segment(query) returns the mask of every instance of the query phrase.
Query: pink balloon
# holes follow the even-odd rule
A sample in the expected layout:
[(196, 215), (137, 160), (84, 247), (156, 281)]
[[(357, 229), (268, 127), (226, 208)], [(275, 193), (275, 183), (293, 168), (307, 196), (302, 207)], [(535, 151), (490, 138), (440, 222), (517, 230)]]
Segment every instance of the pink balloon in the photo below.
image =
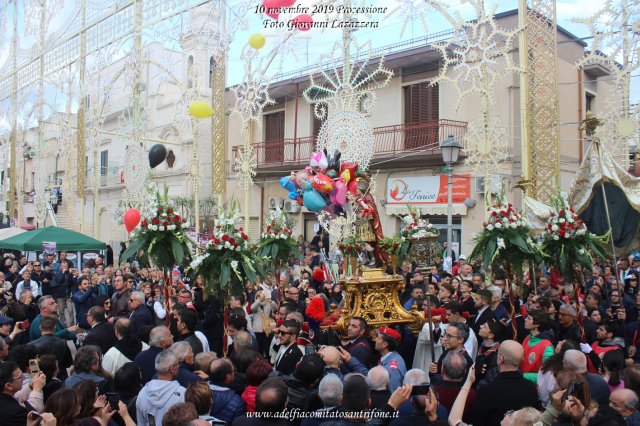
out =
[(333, 196), (335, 196), (335, 204), (341, 205), (347, 202), (347, 198), (348, 186), (343, 182), (341, 181), (343, 180), (338, 179), (335, 184), (336, 189), (332, 195)]
[(292, 26), (296, 28), (301, 31), (307, 31), (311, 29), (311, 25), (313, 22), (313, 17), (307, 14), (302, 14), (295, 17), (292, 21)]
[(134, 208), (130, 208), (124, 215), (124, 223), (128, 233), (130, 233), (140, 222), (141, 215), (138, 210)]
[(296, 2), (298, 0), (281, 0), (280, 3), (281, 6), (288, 7), (293, 6)]
[(284, 6), (282, 0), (263, 0), (262, 4), (266, 9), (266, 10), (265, 14), (275, 20), (278, 20), (279, 14), (279, 13), (274, 11), (274, 13), (269, 13), (269, 9), (276, 9), (282, 6)]

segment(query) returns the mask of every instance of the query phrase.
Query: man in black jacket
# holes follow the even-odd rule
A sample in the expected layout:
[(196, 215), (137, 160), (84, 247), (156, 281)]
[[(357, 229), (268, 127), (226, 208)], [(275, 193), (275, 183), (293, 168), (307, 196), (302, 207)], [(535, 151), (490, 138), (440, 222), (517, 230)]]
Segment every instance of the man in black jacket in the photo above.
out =
[(41, 337), (35, 340), (30, 343), (39, 356), (50, 354), (54, 355), (58, 361), (60, 371), (58, 377), (61, 381), (67, 378), (67, 370), (73, 363), (73, 358), (66, 340), (54, 336), (57, 323), (57, 318), (53, 316), (46, 316), (41, 319), (40, 325)]
[(525, 407), (531, 407), (538, 408), (539, 402), (537, 396), (536, 385), (522, 376), (519, 367), (524, 355), (524, 350), (521, 344), (512, 340), (503, 341), (499, 348), (497, 362), (500, 371), (495, 380), (478, 390), (478, 396), (471, 410), (468, 423), (476, 425), (498, 426), (507, 411), (518, 410)]
[[(31, 383), (33, 389), (26, 404), (22, 405), (14, 398), (14, 394), (22, 389), (24, 375), (16, 363), (10, 361), (0, 362), (0, 411), (2, 414), (2, 425), (9, 426), (24, 426), (27, 422), (27, 416), (30, 410), (35, 410), (42, 411), (42, 390), (46, 381), (44, 374), (38, 374), (32, 379)], [(37, 401), (39, 397), (39, 407), (33, 407), (28, 401)]]
[(323, 405), (318, 395), (318, 385), (323, 376), (324, 372), (325, 364), (321, 357), (315, 354), (310, 354), (303, 357), (297, 365), (293, 374), (289, 377), (285, 379), (285, 383), (289, 386), (287, 408), (292, 409), (299, 409), (303, 412), (310, 412), (322, 408)]
[(297, 344), (297, 338), (300, 331), (300, 324), (294, 320), (287, 320), (279, 327), (278, 335), (280, 342), (278, 351), (274, 365), (274, 369), (283, 375), (288, 375), (294, 372), (299, 361), (303, 355)]
[(95, 305), (94, 307), (90, 308), (87, 314), (87, 321), (91, 329), (87, 334), (83, 341), (83, 345), (94, 345), (100, 347), (103, 354), (106, 354), (109, 349), (115, 345), (117, 341), (115, 333), (114, 326), (105, 320), (105, 312), (103, 308)]
[(204, 351), (203, 350), (202, 342), (200, 340), (195, 334), (198, 318), (196, 311), (194, 309), (184, 308), (178, 312), (178, 318), (177, 326), (180, 336), (179, 341), (186, 341), (191, 345), (194, 356)]
[(371, 369), (373, 358), (371, 347), (367, 339), (368, 328), (365, 319), (361, 317), (354, 317), (349, 320), (347, 331), (348, 340), (346, 344), (343, 344), (344, 349), (352, 355), (350, 356), (357, 358), (360, 363), (366, 367)]

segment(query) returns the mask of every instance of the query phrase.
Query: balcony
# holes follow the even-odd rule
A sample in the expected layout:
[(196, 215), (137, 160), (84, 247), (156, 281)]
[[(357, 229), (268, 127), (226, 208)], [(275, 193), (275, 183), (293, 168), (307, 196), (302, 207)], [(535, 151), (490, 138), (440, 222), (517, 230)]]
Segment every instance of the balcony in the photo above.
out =
[[(456, 137), (462, 145), (467, 129), (467, 122), (440, 119), (442, 120), (420, 123), (414, 123), (377, 127), (373, 129), (374, 141), (374, 159), (392, 159), (397, 158), (399, 162), (403, 158), (414, 160), (418, 157), (424, 158), (435, 156), (440, 156), (439, 143), (450, 135)], [(295, 139), (291, 138), (280, 140), (256, 143), (253, 146), (257, 161), (257, 167), (259, 171), (266, 171), (282, 166), (299, 166), (307, 164), (316, 144), (316, 136), (309, 136)], [(242, 144), (232, 147), (233, 161), (243, 148)]]

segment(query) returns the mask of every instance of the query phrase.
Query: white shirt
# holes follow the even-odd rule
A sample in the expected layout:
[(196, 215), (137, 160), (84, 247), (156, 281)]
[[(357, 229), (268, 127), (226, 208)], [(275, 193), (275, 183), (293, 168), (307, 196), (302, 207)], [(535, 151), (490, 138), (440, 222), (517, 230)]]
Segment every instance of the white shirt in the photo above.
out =
[(30, 290), (31, 290), (34, 298), (37, 297), (42, 296), (41, 288), (39, 283), (37, 281), (29, 280), (28, 284), (25, 286), (25, 280), (19, 282), (16, 288), (16, 298), (20, 298), (21, 293), (26, 289), (24, 288), (30, 286)]

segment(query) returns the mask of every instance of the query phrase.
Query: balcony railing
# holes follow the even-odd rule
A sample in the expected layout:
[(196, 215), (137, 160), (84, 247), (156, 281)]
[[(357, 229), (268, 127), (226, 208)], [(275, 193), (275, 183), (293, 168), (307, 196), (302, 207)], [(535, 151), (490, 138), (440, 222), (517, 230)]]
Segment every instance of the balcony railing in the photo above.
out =
[[(402, 124), (373, 128), (374, 142), (374, 157), (394, 158), (412, 154), (417, 155), (434, 155), (439, 153), (439, 143), (452, 134), (462, 145), (467, 129), (467, 123), (465, 122), (444, 119), (430, 122)], [(314, 135), (295, 139), (291, 138), (257, 143), (252, 145), (256, 156), (258, 168), (274, 167), (282, 165), (296, 165), (308, 162), (311, 154), (314, 150), (317, 142)], [(242, 145), (232, 147), (233, 160), (243, 148)]]

